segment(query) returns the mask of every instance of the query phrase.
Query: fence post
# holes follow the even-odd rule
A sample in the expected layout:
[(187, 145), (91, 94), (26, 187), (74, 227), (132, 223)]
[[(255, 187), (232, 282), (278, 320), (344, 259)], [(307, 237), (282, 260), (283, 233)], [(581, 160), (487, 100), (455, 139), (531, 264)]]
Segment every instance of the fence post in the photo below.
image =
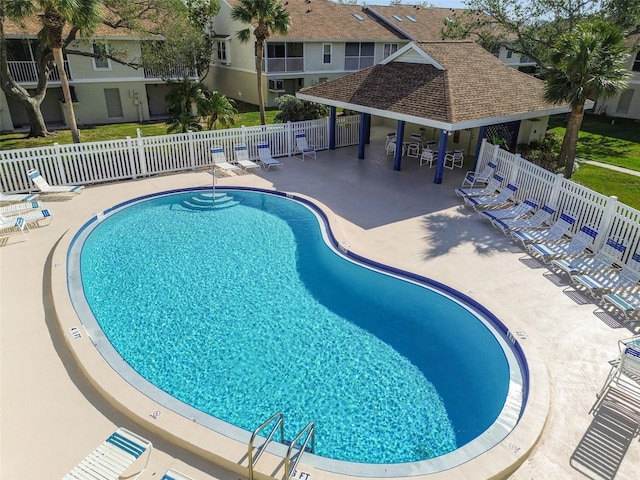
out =
[(562, 181), (564, 177), (563, 174), (558, 173), (556, 176), (554, 184), (552, 188), (549, 200), (549, 204), (556, 207), (559, 205), (557, 203), (559, 198), (561, 186)]
[(126, 136), (127, 149), (129, 158), (129, 163), (131, 171), (132, 179), (136, 179), (135, 158), (135, 152), (133, 148), (132, 140), (130, 136)]
[(55, 142), (54, 144), (55, 166), (58, 174), (59, 184), (64, 184), (68, 183), (67, 181), (63, 163), (62, 160), (61, 148), (59, 143)]
[(508, 183), (510, 183), (514, 185), (516, 184), (517, 176), (518, 172), (520, 168), (520, 164), (523, 160), (521, 156), (522, 155), (518, 153), (514, 155), (513, 160), (513, 166)]
[(249, 147), (247, 136), (247, 133), (245, 125), (241, 125), (242, 139), (244, 144), (247, 146), (248, 152), (250, 152)]
[(140, 175), (144, 176), (148, 174), (146, 159), (146, 155), (145, 153), (141, 130), (138, 127), (137, 132), (138, 160)]
[(193, 132), (194, 131), (188, 130), (187, 134), (188, 140), (189, 162), (192, 170), (195, 170), (195, 160)]
[(293, 139), (292, 133), (292, 129), (293, 129), (291, 121), (287, 121), (286, 137), (287, 139), (287, 154), (290, 158), (292, 155), (292, 137)]
[(618, 196), (608, 196), (606, 204), (602, 216), (600, 224), (598, 227), (598, 234), (594, 242), (594, 249), (599, 249), (605, 241), (610, 231), (616, 209), (618, 202)]

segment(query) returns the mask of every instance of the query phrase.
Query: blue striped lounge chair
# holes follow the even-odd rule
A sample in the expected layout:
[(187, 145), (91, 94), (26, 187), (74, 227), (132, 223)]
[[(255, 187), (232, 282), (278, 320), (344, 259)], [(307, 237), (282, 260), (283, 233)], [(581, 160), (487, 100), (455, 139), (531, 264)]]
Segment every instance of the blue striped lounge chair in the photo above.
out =
[(5, 206), (0, 206), (0, 214), (4, 215), (9, 214), (13, 214), (24, 211), (37, 209), (41, 207), (42, 203), (39, 201), (30, 201), (26, 202), (13, 203)]
[(611, 293), (605, 294), (602, 298), (605, 304), (609, 305), (621, 312), (628, 321), (635, 322), (640, 322), (640, 297), (640, 292), (636, 291), (634, 292), (629, 292)]
[(28, 176), (38, 189), (44, 194), (58, 195), (79, 194), (84, 188), (84, 186), (65, 185), (53, 186), (50, 185), (37, 169), (32, 169), (27, 172)]
[(275, 159), (274, 159), (271, 153), (270, 148), (268, 143), (259, 143), (257, 146), (258, 151), (259, 161), (266, 170), (268, 170), (272, 167), (278, 167), (283, 168), (283, 163)]
[(606, 242), (594, 255), (586, 257), (570, 259), (556, 259), (551, 262), (551, 269), (563, 272), (569, 275), (575, 275), (583, 273), (611, 270), (615, 268), (614, 266), (620, 262), (622, 256), (626, 250), (626, 246), (609, 237)]
[(556, 208), (549, 205), (544, 205), (531, 216), (526, 218), (512, 218), (506, 219), (498, 218), (492, 219), (493, 226), (500, 229), (505, 234), (515, 231), (525, 229), (533, 229), (544, 228), (545, 223), (556, 213)]
[(0, 204), (10, 204), (17, 203), (30, 202), (37, 199), (39, 195), (30, 193), (28, 194), (7, 194), (0, 191)]
[(151, 442), (124, 428), (119, 428), (65, 476), (62, 480), (119, 480), (122, 474), (131, 467), (133, 463), (145, 455), (147, 460), (141, 468), (127, 476), (127, 480), (134, 480), (146, 469), (152, 448)]
[(477, 173), (474, 171), (469, 171), (466, 173), (462, 183), (461, 188), (474, 188), (478, 184), (482, 185), (486, 185), (492, 177), (497, 166), (494, 162), (488, 162), (486, 166), (483, 169), (483, 170)]
[(244, 144), (235, 144), (234, 147), (235, 158), (235, 162), (242, 168), (246, 171), (253, 169), (259, 170), (261, 168), (259, 164), (250, 160), (248, 152), (248, 147)]
[(224, 172), (228, 172), (239, 171), (240, 167), (232, 164), (228, 162), (223, 147), (219, 146), (212, 146), (211, 150), (213, 161), (214, 168), (222, 170)]
[(538, 208), (538, 204), (533, 200), (528, 199), (523, 202), (511, 207), (493, 210), (485, 210), (477, 211), (480, 217), (491, 221), (494, 220), (502, 220), (519, 218), (529, 214), (534, 210)]
[(186, 475), (174, 469), (168, 469), (161, 478), (160, 480), (193, 480), (193, 478)]
[(296, 133), (295, 136), (296, 148), (296, 152), (302, 154), (301, 160), (305, 161), (304, 160), (307, 155), (311, 157), (316, 158), (316, 149), (314, 145), (309, 145), (307, 140), (306, 133)]
[(473, 196), (477, 196), (492, 195), (497, 194), (503, 181), (504, 181), (504, 177), (499, 174), (494, 174), (485, 187), (481, 188), (461, 188), (455, 189), (455, 194), (462, 197)]
[(517, 185), (509, 184), (498, 193), (494, 195), (482, 196), (468, 196), (464, 197), (464, 202), (468, 205), (473, 207), (477, 211), (482, 209), (495, 208), (499, 208), (508, 204), (513, 204), (512, 199), (518, 189)]
[(594, 297), (610, 292), (619, 292), (631, 289), (638, 286), (638, 282), (640, 282), (640, 253), (635, 253), (631, 259), (623, 265), (621, 271), (607, 272), (597, 272), (589, 274), (579, 274), (570, 276), (572, 280), (577, 287), (585, 290)]
[(585, 255), (586, 250), (592, 245), (598, 233), (596, 230), (584, 225), (568, 242), (547, 244), (545, 243), (531, 243), (527, 245), (527, 249), (532, 257), (539, 258), (547, 263), (559, 257), (568, 258), (575, 257), (581, 255)]
[(552, 226), (547, 229), (523, 229), (510, 232), (513, 238), (520, 241), (524, 245), (531, 243), (539, 243), (561, 241), (562, 239), (575, 223), (575, 218), (571, 215), (564, 212)]
[(50, 210), (46, 209), (39, 209), (41, 210), (36, 210), (24, 212), (17, 215), (9, 216), (5, 216), (0, 213), (0, 221), (5, 222), (16, 222), (20, 218), (24, 221), (27, 226), (27, 230), (30, 224), (34, 224), (41, 227), (41, 221), (46, 221), (50, 223), (54, 214)]
[(20, 216), (13, 218), (4, 220), (0, 219), (0, 244), (4, 245), (9, 240), (5, 238), (17, 233), (21, 233), (25, 242), (28, 238), (25, 233), (26, 223), (24, 219)]
[(606, 379), (602, 387), (596, 395), (597, 399), (590, 412), (596, 411), (606, 397), (606, 394), (610, 389), (615, 388), (632, 398), (638, 399), (640, 394), (640, 336), (636, 336), (631, 338), (620, 340), (619, 343), (620, 354), (616, 362), (614, 362)]

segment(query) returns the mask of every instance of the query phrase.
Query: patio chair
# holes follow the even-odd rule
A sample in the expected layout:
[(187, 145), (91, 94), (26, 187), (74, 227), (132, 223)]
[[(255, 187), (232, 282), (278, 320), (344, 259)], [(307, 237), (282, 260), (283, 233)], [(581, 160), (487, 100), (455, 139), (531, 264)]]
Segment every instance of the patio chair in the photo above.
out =
[(532, 211), (538, 208), (538, 204), (532, 200), (528, 199), (512, 207), (494, 210), (483, 210), (477, 211), (480, 217), (491, 221), (496, 220), (515, 219), (527, 215)]
[(419, 163), (420, 161), (420, 166), (427, 164), (431, 167), (430, 168), (434, 166), (434, 164), (437, 160), (437, 158), (434, 151), (430, 149), (426, 148), (421, 152)]
[(548, 205), (544, 205), (532, 215), (527, 218), (511, 218), (507, 219), (501, 218), (495, 218), (491, 220), (494, 227), (499, 228), (504, 234), (523, 229), (531, 229), (542, 228), (549, 219), (554, 215), (556, 211), (555, 207)]
[(21, 233), (25, 241), (28, 239), (24, 231), (26, 224), (25, 220), (21, 217), (17, 217), (9, 220), (0, 220), (0, 239), (5, 239), (0, 241), (0, 244), (4, 244), (7, 240), (4, 238), (17, 233)]
[(580, 255), (584, 255), (586, 250), (591, 246), (597, 235), (597, 231), (587, 226), (583, 226), (568, 242), (551, 244), (537, 243), (531, 243), (527, 246), (530, 256), (538, 258), (547, 263), (557, 258), (572, 258)]
[(116, 480), (120, 479), (122, 474), (135, 462), (146, 454), (146, 462), (140, 469), (127, 475), (127, 480), (134, 480), (146, 469), (152, 448), (151, 442), (136, 434), (124, 428), (119, 428), (65, 476), (63, 480), (89, 479), (102, 480), (112, 479)]
[(463, 150), (456, 150), (452, 153), (446, 153), (444, 161), (444, 167), (452, 170), (456, 167), (462, 168), (464, 160), (464, 154)]
[(223, 148), (220, 146), (213, 146), (211, 149), (213, 160), (213, 164), (214, 168), (219, 169), (226, 173), (227, 172), (232, 172), (240, 170), (240, 167), (231, 163), (227, 161), (227, 158)]
[(193, 480), (193, 478), (185, 475), (172, 468), (168, 470), (167, 470), (161, 478), (160, 480)]
[(63, 185), (57, 186), (51, 186), (36, 168), (27, 172), (28, 176), (40, 191), (44, 194), (60, 195), (77, 194), (81, 192), (84, 188), (84, 186)]
[(470, 188), (474, 188), (478, 184), (486, 185), (489, 181), (493, 175), (497, 165), (491, 162), (488, 162), (481, 172), (469, 171), (466, 173), (462, 183), (461, 188), (467, 186)]
[(640, 292), (634, 292), (607, 293), (602, 298), (603, 302), (618, 310), (622, 313), (626, 320), (633, 322), (640, 322), (640, 318), (635, 318), (640, 315)]
[(600, 405), (606, 397), (606, 393), (612, 388), (616, 388), (628, 395), (632, 395), (636, 400), (640, 399), (640, 337), (636, 336), (628, 339), (619, 340), (619, 347), (620, 353), (617, 360), (613, 364), (607, 377), (603, 385), (596, 395), (597, 399), (590, 412), (597, 411)]
[(316, 149), (314, 145), (309, 145), (307, 141), (306, 133), (295, 133), (296, 148), (296, 152), (302, 154), (301, 160), (305, 161), (304, 160), (306, 156), (310, 156), (316, 159)]
[(551, 269), (563, 272), (569, 275), (574, 275), (584, 273), (610, 270), (614, 269), (615, 264), (619, 262), (622, 256), (626, 250), (626, 246), (610, 238), (606, 242), (594, 255), (582, 258), (568, 259), (556, 259), (551, 262)]
[(498, 193), (494, 195), (480, 196), (468, 196), (464, 197), (464, 202), (468, 205), (473, 207), (476, 211), (493, 207), (499, 207), (513, 203), (512, 199), (519, 187), (517, 185), (509, 184)]
[(419, 158), (421, 153), (422, 139), (421, 135), (416, 133), (412, 133), (410, 137), (410, 141), (407, 145), (407, 157)]
[(571, 278), (576, 287), (585, 291), (593, 297), (597, 297), (609, 292), (617, 293), (637, 287), (640, 280), (640, 253), (635, 253), (631, 259), (627, 263), (623, 265), (621, 271), (605, 272), (597, 272), (589, 274), (582, 274), (572, 275)]
[(9, 214), (23, 211), (36, 209), (41, 207), (42, 203), (39, 201), (32, 201), (30, 202), (25, 202), (15, 203), (0, 207), (0, 214)]
[(575, 217), (564, 212), (549, 229), (531, 229), (511, 230), (510, 232), (513, 238), (520, 241), (524, 245), (531, 243), (540, 243), (561, 241), (562, 239), (575, 223)]
[(491, 195), (496, 194), (499, 190), (501, 185), (504, 180), (503, 176), (500, 174), (494, 174), (488, 183), (486, 187), (482, 188), (471, 188), (465, 189), (461, 188), (455, 189), (456, 195), (464, 197), (471, 196), (476, 196)]
[(235, 144), (234, 147), (235, 159), (235, 163), (237, 164), (246, 171), (253, 169), (259, 169), (261, 168), (259, 164), (250, 160), (248, 152), (248, 147), (244, 144)]
[(37, 199), (39, 195), (30, 193), (28, 194), (7, 194), (0, 191), (0, 204), (7, 204), (23, 202), (28, 202)]
[(271, 153), (270, 148), (268, 143), (259, 143), (257, 146), (259, 158), (259, 161), (266, 170), (268, 170), (272, 167), (278, 167), (283, 168), (283, 163), (273, 158)]
[(42, 209), (40, 210), (35, 210), (21, 213), (17, 215), (9, 216), (5, 216), (2, 214), (0, 214), (0, 219), (3, 223), (8, 222), (16, 222), (20, 218), (24, 221), (28, 228), (28, 224), (35, 224), (41, 227), (40, 222), (47, 219), (49, 224), (52, 220), (53, 214), (50, 210), (46, 209)]
[(394, 154), (395, 155), (396, 148), (397, 148), (396, 138), (395, 136), (390, 138), (388, 136), (385, 146), (386, 155)]

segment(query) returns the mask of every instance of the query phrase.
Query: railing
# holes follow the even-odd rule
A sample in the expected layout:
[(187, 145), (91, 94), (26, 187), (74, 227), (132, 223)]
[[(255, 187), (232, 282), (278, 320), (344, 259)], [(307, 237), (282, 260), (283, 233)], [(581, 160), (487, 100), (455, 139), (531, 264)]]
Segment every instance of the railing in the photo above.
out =
[[(38, 74), (36, 62), (32, 61), (7, 61), (9, 70), (14, 80), (19, 83), (37, 83), (38, 79)], [(49, 76), (49, 81), (59, 81), (60, 79), (59, 73), (55, 65)], [(70, 81), (72, 77), (68, 61), (64, 61), (64, 68), (68, 78)]]
[[(253, 431), (248, 447), (248, 458), (249, 480), (254, 480), (254, 469), (255, 465), (266, 448), (271, 441), (276, 431), (279, 430), (281, 438), (280, 443), (284, 442), (284, 417), (282, 412), (278, 412)], [(261, 446), (257, 454), (254, 457), (254, 443), (257, 436), (260, 432), (274, 422), (276, 422), (267, 438)]]
[[(303, 453), (307, 450), (307, 446), (310, 440), (311, 444), (310, 452), (313, 453), (315, 449), (315, 428), (313, 422), (309, 422), (290, 443), (285, 460), (285, 473), (284, 480), (288, 480), (295, 471), (299, 462), (301, 460)], [(295, 460), (293, 460), (293, 450), (295, 446), (302, 438), (306, 434), (302, 445), (300, 448)]]
[(294, 57), (296, 58), (268, 58), (267, 61), (268, 73), (283, 72), (296, 72), (304, 70), (304, 58)]
[(144, 77), (147, 78), (174, 79), (181, 79), (185, 77), (190, 78), (198, 78), (198, 73), (196, 68), (183, 65), (178, 65), (174, 66), (165, 66), (162, 68), (144, 68)]

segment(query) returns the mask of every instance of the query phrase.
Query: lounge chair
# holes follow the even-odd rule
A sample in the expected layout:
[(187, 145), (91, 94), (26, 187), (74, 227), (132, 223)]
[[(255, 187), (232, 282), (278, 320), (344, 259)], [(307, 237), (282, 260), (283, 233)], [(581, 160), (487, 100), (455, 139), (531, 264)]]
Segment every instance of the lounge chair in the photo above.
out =
[(527, 245), (528, 250), (530, 255), (540, 259), (547, 263), (557, 258), (569, 258), (584, 255), (586, 250), (591, 246), (597, 235), (597, 231), (587, 226), (583, 226), (568, 242), (548, 244), (542, 243), (531, 243)]
[(477, 173), (474, 171), (469, 171), (466, 173), (462, 183), (461, 188), (467, 186), (470, 188), (474, 188), (476, 184), (481, 184), (486, 185), (489, 181), (493, 175), (497, 165), (489, 161), (481, 172)]
[(311, 156), (316, 159), (316, 150), (315, 146), (308, 144), (306, 134), (304, 133), (295, 133), (296, 148), (296, 152), (302, 154), (301, 160), (305, 161), (304, 160), (306, 156)]
[(526, 229), (511, 231), (510, 232), (513, 238), (520, 241), (525, 245), (531, 243), (539, 243), (561, 241), (562, 239), (575, 223), (575, 218), (569, 214), (563, 213), (553, 225), (547, 229)]
[(62, 480), (106, 480), (110, 479), (117, 480), (122, 479), (121, 475), (137, 460), (146, 453), (146, 461), (140, 470), (127, 475), (127, 480), (133, 480), (139, 476), (147, 466), (152, 448), (151, 442), (124, 428), (119, 428), (65, 476)]
[(640, 337), (636, 337), (620, 340), (619, 343), (620, 354), (616, 362), (614, 362), (606, 379), (602, 387), (596, 395), (597, 399), (591, 411), (597, 411), (599, 406), (604, 400), (608, 391), (612, 388), (616, 388), (628, 395), (637, 399), (640, 398)]
[(28, 202), (37, 199), (39, 195), (31, 193), (27, 194), (8, 194), (0, 192), (0, 204), (10, 203)]
[(15, 203), (0, 207), (0, 214), (9, 214), (23, 211), (36, 209), (41, 207), (42, 203), (39, 201), (31, 201), (29, 202), (25, 202)]
[(258, 163), (254, 162), (249, 159), (248, 151), (248, 147), (244, 144), (234, 144), (235, 161), (238, 165), (246, 171), (253, 169), (260, 169), (260, 165)]
[(232, 164), (227, 161), (226, 155), (223, 148), (219, 146), (212, 146), (211, 150), (213, 161), (214, 168), (222, 170), (224, 172), (228, 172), (239, 171), (240, 167)]
[(551, 262), (551, 269), (560, 271), (570, 275), (575, 275), (583, 273), (602, 271), (614, 269), (614, 265), (619, 262), (622, 256), (626, 250), (626, 246), (610, 238), (593, 256), (571, 259), (556, 259)]
[(53, 214), (50, 210), (46, 209), (42, 209), (38, 210), (34, 210), (26, 212), (11, 216), (5, 216), (2, 214), (0, 214), (0, 221), (5, 222), (16, 222), (19, 217), (24, 221), (27, 226), (34, 223), (38, 226), (40, 226), (40, 221), (47, 220), (49, 222), (52, 220)]
[(84, 186), (63, 185), (57, 186), (51, 186), (36, 168), (27, 172), (28, 176), (39, 190), (44, 194), (62, 195), (71, 194), (79, 194), (84, 188)]
[[(28, 239), (24, 231), (26, 224), (25, 220), (19, 216), (8, 220), (4, 220), (0, 219), (0, 239), (17, 233), (21, 233), (25, 241)], [(2, 240), (0, 243), (4, 244), (6, 240)]]
[(272, 167), (278, 167), (283, 168), (283, 163), (273, 158), (271, 153), (270, 148), (268, 143), (259, 143), (257, 146), (259, 158), (259, 161), (266, 170), (268, 170)]
[(531, 216), (527, 218), (504, 219), (498, 218), (492, 219), (492, 223), (495, 227), (500, 229), (504, 234), (523, 229), (531, 229), (542, 228), (556, 211), (555, 207), (548, 205), (544, 205)]
[(627, 263), (623, 265), (621, 271), (607, 272), (597, 272), (589, 274), (582, 274), (572, 275), (571, 279), (577, 287), (586, 291), (594, 297), (613, 291), (616, 293), (636, 287), (640, 281), (640, 253), (635, 253), (631, 259)]
[(168, 469), (161, 478), (160, 480), (193, 480), (193, 478), (185, 475), (181, 473), (174, 469)]
[(479, 196), (492, 195), (498, 193), (504, 179), (500, 174), (494, 174), (492, 178), (489, 181), (486, 187), (482, 188), (471, 188), (467, 189), (459, 188), (455, 190), (456, 195), (464, 197), (471, 196)]
[(629, 292), (611, 293), (605, 294), (602, 298), (605, 304), (608, 304), (621, 312), (627, 320), (632, 321), (640, 322), (640, 318), (636, 318), (640, 313), (640, 292), (636, 291), (637, 292)]
[(513, 203), (512, 199), (518, 189), (517, 185), (509, 184), (498, 193), (494, 195), (480, 196), (468, 196), (464, 197), (464, 202), (477, 210), (485, 209), (493, 207), (498, 207)]
[(494, 220), (502, 220), (519, 218), (529, 214), (532, 211), (538, 208), (538, 204), (534, 201), (528, 199), (512, 207), (494, 210), (485, 210), (477, 211), (480, 217), (491, 221)]

